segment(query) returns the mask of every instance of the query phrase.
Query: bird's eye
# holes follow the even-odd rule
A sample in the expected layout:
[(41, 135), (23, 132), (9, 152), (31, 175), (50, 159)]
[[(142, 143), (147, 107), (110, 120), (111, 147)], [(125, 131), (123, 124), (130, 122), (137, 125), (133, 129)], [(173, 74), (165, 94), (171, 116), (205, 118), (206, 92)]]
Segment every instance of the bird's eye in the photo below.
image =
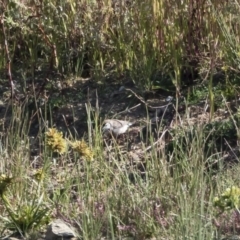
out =
[(107, 123), (103, 125), (103, 129), (105, 129), (109, 128), (109, 123), (108, 125)]

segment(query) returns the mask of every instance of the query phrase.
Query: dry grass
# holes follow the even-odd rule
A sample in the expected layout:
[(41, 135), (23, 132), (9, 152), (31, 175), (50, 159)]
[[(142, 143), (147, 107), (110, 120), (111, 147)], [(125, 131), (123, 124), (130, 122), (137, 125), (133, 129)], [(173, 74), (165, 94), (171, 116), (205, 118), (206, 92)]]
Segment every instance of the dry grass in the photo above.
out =
[[(47, 2), (17, 1), (7, 4), (3, 0), (0, 5), (0, 18), (4, 20), (0, 25), (0, 70), (6, 69), (13, 75), (6, 77), (16, 85), (15, 98), (8, 101), (10, 94), (7, 79), (1, 79), (0, 91), (2, 95), (1, 103), (0, 188), (1, 229), (5, 235), (7, 230), (16, 231), (27, 236), (29, 232), (39, 232), (50, 219), (59, 217), (75, 226), (81, 239), (118, 239), (128, 237), (139, 239), (217, 239), (222, 235), (239, 233), (238, 205), (222, 213), (213, 204), (213, 199), (230, 186), (239, 186), (239, 166), (231, 163), (231, 168), (225, 166), (226, 154), (234, 155), (234, 160), (238, 161), (237, 149), (238, 145), (238, 80), (239, 50), (238, 15), (239, 5), (237, 1), (215, 1), (194, 0), (172, 1), (69, 1), (62, 2)], [(138, 107), (139, 99), (143, 107), (146, 102), (151, 105), (150, 93), (154, 90), (162, 95), (172, 95), (176, 98), (174, 116), (167, 127), (161, 126), (159, 136), (162, 141), (158, 144), (155, 136), (144, 139), (137, 134), (149, 119), (144, 108)], [(117, 113), (122, 118), (137, 119), (137, 127), (118, 141), (104, 140), (101, 133), (101, 123), (106, 115), (110, 118)], [(115, 94), (121, 85), (130, 83), (133, 92), (125, 91)], [(164, 142), (163, 130), (169, 133)], [(154, 95), (155, 102), (160, 97)], [(230, 219), (226, 225), (225, 219)]]

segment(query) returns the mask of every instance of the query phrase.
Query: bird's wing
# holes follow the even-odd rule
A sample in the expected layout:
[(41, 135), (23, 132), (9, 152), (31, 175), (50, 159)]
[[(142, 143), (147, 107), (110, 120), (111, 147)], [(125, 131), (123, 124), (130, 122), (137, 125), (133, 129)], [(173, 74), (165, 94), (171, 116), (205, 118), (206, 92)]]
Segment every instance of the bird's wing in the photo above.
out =
[(122, 127), (123, 125), (122, 121), (120, 120), (112, 120), (110, 123), (113, 129), (117, 129)]

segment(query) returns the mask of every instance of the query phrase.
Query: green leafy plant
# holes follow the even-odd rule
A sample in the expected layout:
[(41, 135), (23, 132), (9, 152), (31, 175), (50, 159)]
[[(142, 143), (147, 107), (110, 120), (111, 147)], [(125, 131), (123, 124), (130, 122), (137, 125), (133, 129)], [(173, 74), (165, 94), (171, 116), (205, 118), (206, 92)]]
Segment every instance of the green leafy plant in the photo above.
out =
[(219, 196), (214, 198), (213, 202), (215, 207), (219, 208), (222, 212), (227, 211), (225, 210), (230, 210), (235, 209), (239, 210), (240, 204), (240, 188), (236, 186), (233, 186), (228, 188)]
[(7, 212), (7, 216), (1, 216), (2, 222), (4, 223), (4, 227), (3, 231), (6, 229), (19, 232), (21, 235), (25, 235), (27, 233), (31, 230), (35, 229), (35, 230), (40, 228), (50, 222), (50, 212), (49, 208), (44, 201), (44, 193), (40, 196), (35, 195), (31, 194), (34, 199), (27, 198), (27, 196), (19, 201), (20, 202), (13, 201), (13, 203), (10, 203), (10, 200), (6, 193), (8, 187), (10, 183), (13, 184), (17, 181), (13, 178), (2, 175), (0, 181), (1, 195), (0, 195), (3, 205)]

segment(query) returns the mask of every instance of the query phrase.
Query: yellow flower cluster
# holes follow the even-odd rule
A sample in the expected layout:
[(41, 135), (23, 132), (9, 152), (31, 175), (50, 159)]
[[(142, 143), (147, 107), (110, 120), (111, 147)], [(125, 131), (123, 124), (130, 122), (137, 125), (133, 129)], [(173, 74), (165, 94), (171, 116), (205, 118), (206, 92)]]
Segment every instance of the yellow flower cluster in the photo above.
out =
[(5, 191), (8, 186), (12, 183), (13, 177), (7, 176), (5, 174), (1, 174), (0, 177), (0, 195), (2, 195)]
[(39, 182), (44, 179), (45, 173), (44, 175), (44, 171), (41, 167), (40, 169), (35, 170), (33, 174), (33, 177)]
[(93, 153), (86, 143), (86, 142), (82, 140), (83, 141), (76, 141), (71, 143), (72, 145), (72, 149), (78, 153), (79, 153), (81, 157), (82, 156), (89, 160), (92, 160), (93, 158)]
[(65, 153), (67, 149), (67, 145), (65, 139), (63, 139), (62, 133), (57, 131), (58, 130), (54, 128), (50, 128), (46, 133), (47, 139), (47, 144), (50, 149), (54, 152), (61, 154)]
[[(47, 144), (50, 149), (54, 152), (57, 152), (61, 154), (65, 153), (67, 150), (67, 146), (66, 141), (63, 137), (61, 132), (58, 132), (55, 128), (51, 128), (46, 132), (47, 140)], [(87, 143), (83, 140), (79, 141), (70, 142), (72, 148), (75, 152), (79, 153), (79, 155), (87, 159), (88, 160), (93, 160), (93, 154), (92, 150), (88, 147)], [(41, 178), (41, 174), (39, 172), (38, 176), (39, 174), (38, 178)]]
[(235, 208), (239, 208), (240, 206), (240, 188), (239, 188), (235, 186), (230, 187), (232, 188), (227, 188), (219, 197), (215, 197), (214, 200), (214, 205), (215, 207), (219, 207), (222, 211), (227, 210), (229, 210)]

